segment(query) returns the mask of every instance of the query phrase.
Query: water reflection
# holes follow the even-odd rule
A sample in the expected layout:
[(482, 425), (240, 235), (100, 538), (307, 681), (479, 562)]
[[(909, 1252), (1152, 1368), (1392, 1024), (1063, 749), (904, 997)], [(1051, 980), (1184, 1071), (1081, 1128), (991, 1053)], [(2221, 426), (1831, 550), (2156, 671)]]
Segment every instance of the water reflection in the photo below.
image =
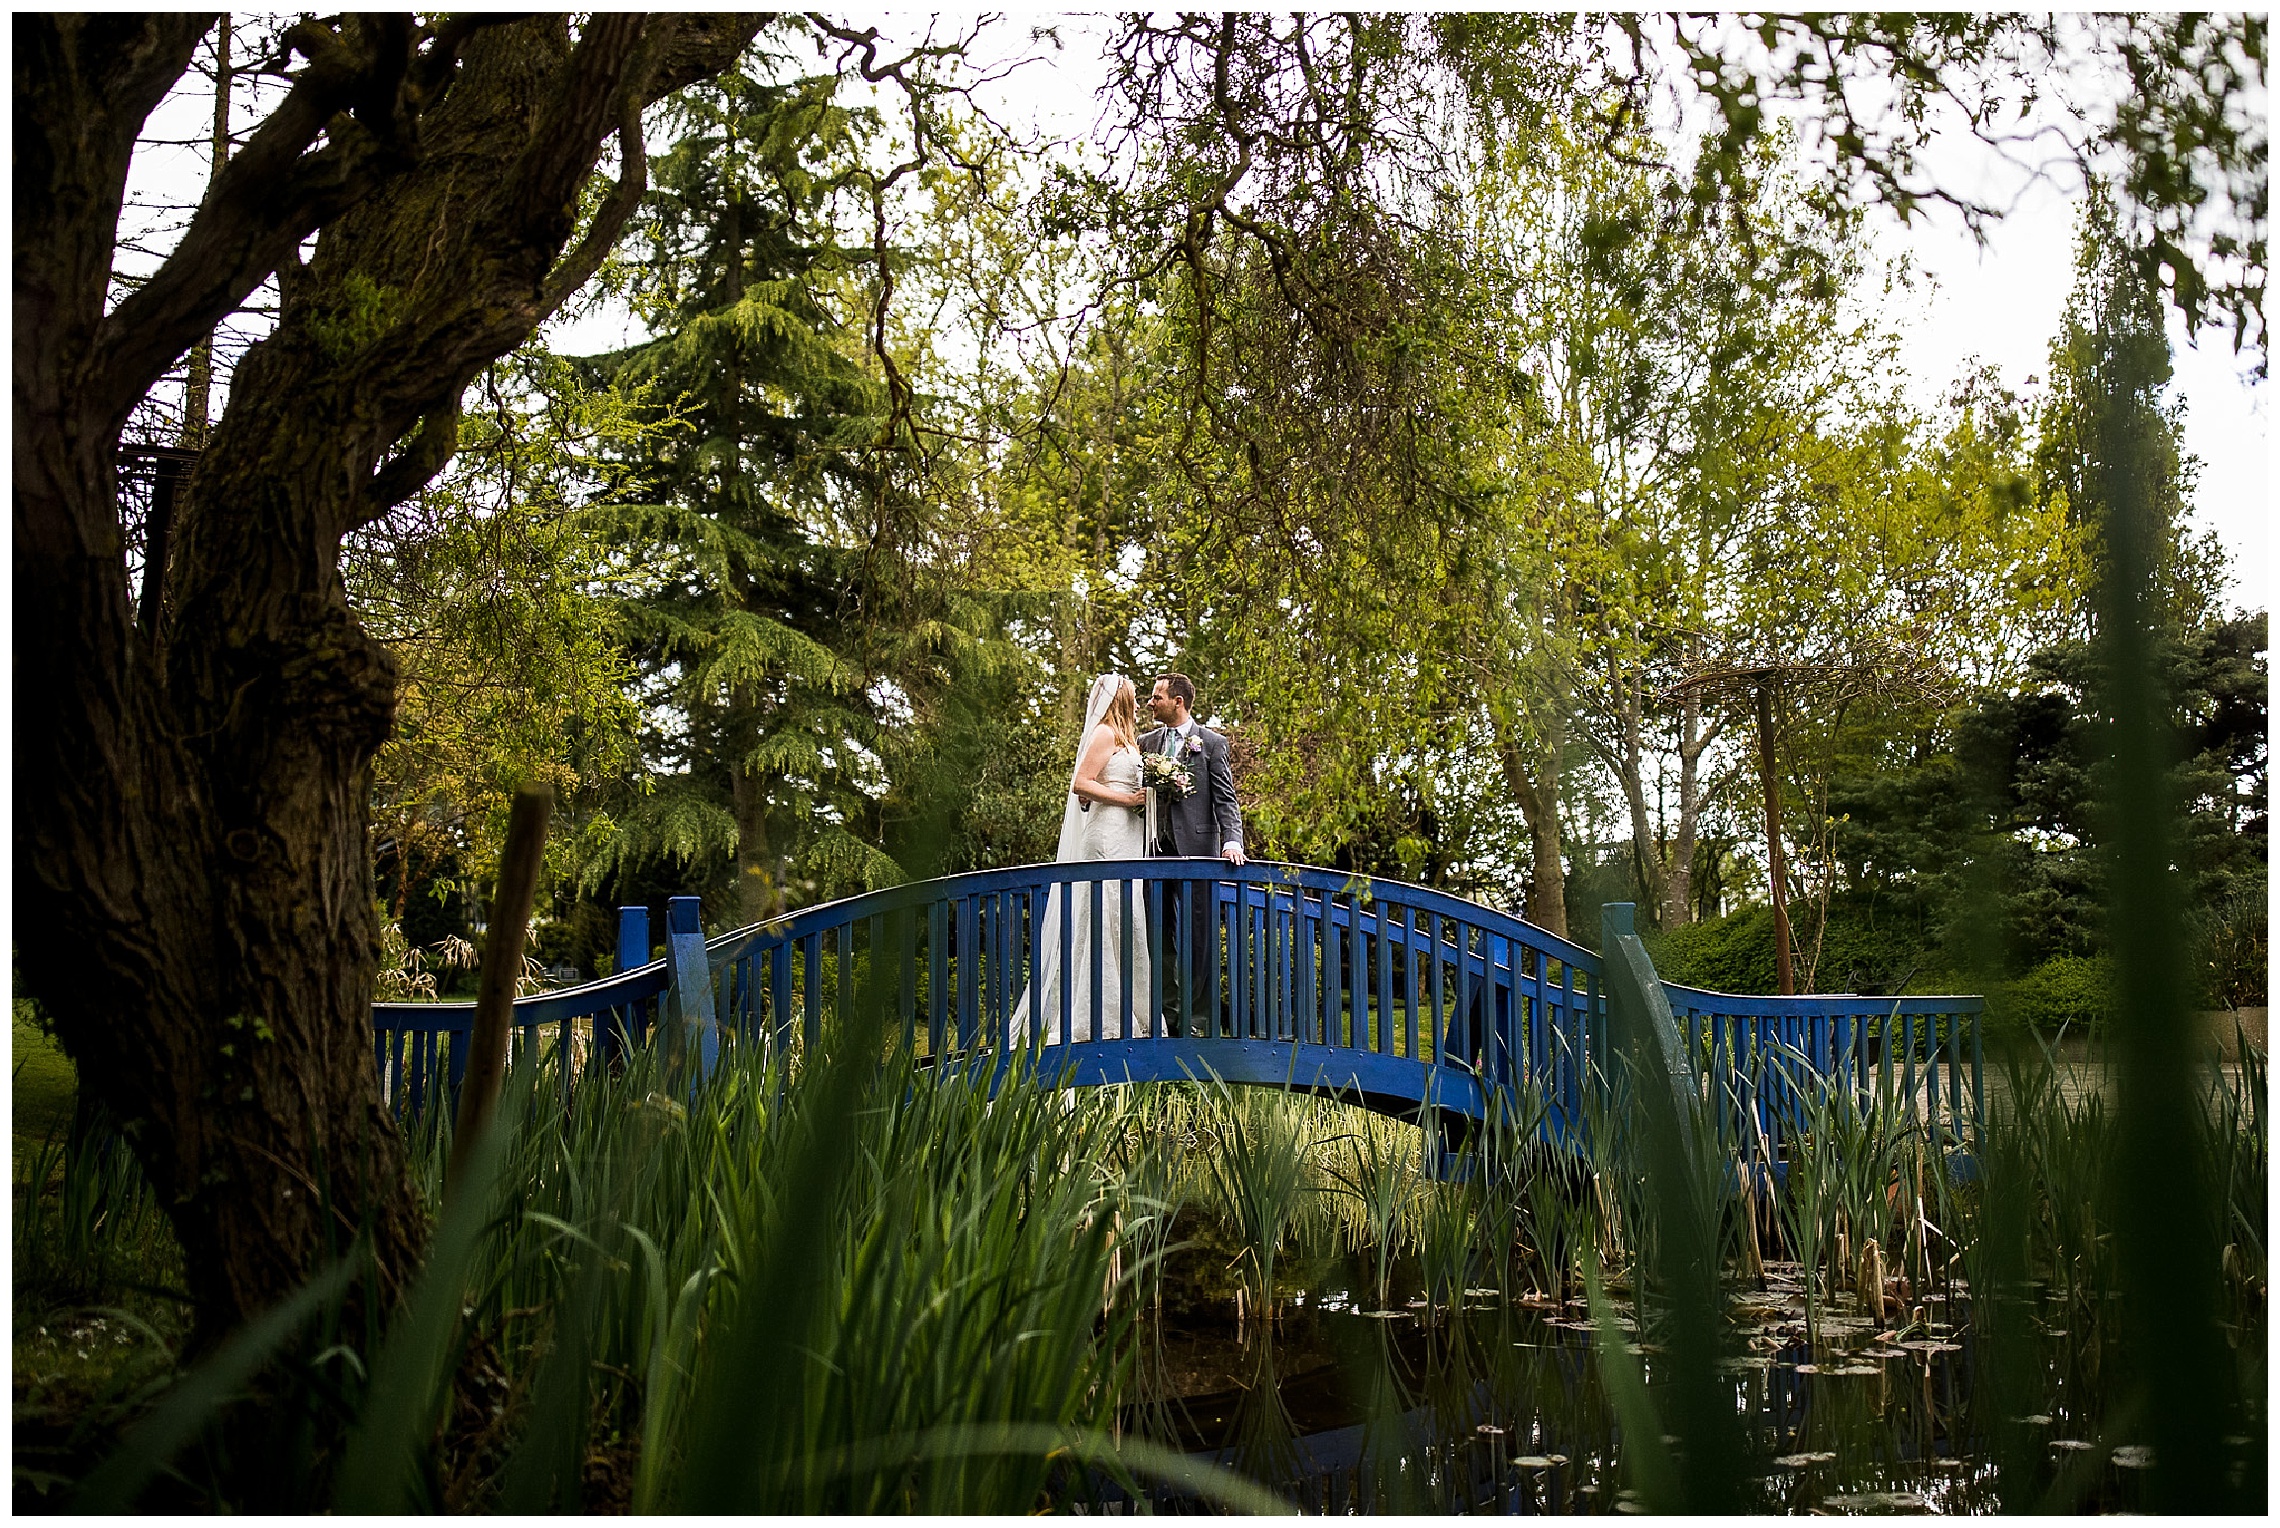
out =
[[(1156, 1324), (1139, 1368), (1144, 1401), (1130, 1410), (1127, 1425), (1183, 1450), (1231, 1466), (1313, 1512), (1582, 1513), (1628, 1510), (1634, 1505), (1582, 1302), (1523, 1301), (1476, 1289), (1456, 1308), (1359, 1309), (1347, 1291), (1335, 1290), (1289, 1306), (1273, 1329)], [(1931, 1302), (1895, 1319), (1824, 1316), (1819, 1347), (1807, 1344), (1795, 1279), (1778, 1266), (1733, 1301), (1738, 1350), (1726, 1364), (1752, 1456), (1745, 1509), (1769, 1512), (1842, 1511), (2136, 1510), (2145, 1458), (2125, 1434), (2133, 1420), (2096, 1414), (2098, 1352), (2076, 1350), (2064, 1332), (2043, 1334), (2042, 1410), (2003, 1420), (2019, 1473), (2015, 1488), (1998, 1494), (1989, 1420), (1974, 1403), (1975, 1347), (1963, 1311)], [(1661, 1354), (1627, 1333), (1653, 1393)], [(2243, 1437), (2233, 1447), (2239, 1469), (2262, 1472), (2261, 1449)], [(1170, 1512), (1193, 1506), (1168, 1491), (1153, 1504)]]

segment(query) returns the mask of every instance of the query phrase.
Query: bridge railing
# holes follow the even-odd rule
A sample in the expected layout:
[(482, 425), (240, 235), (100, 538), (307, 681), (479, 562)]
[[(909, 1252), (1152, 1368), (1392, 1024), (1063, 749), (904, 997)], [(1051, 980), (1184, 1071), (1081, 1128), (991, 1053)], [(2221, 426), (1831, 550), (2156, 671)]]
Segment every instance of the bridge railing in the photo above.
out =
[(1751, 996), (1711, 992), (1663, 982), (1697, 1072), (1729, 1081), (1720, 1123), (1728, 1138), (1745, 1145), (1758, 1140), (1773, 1156), (1814, 1117), (1815, 1090), (1841, 1088), (1864, 1109), (1922, 1125), (1949, 1146), (1967, 1139), (1982, 1117), (1984, 1093), (1983, 1000), (1975, 996), (1864, 997), (1851, 995)]
[[(886, 888), (703, 941), (693, 897), (672, 900), (667, 959), (650, 961), (646, 910), (625, 909), (618, 977), (517, 1001), (517, 1055), (553, 1044), (564, 1081), (672, 1024), (706, 1067), (727, 1047), (797, 1054), (813, 1046), (867, 988), (886, 1004), (902, 1042), (921, 1061), (983, 1057), (1002, 1063), (1023, 1046), (1079, 1084), (1217, 1076), (1341, 1093), (1395, 1111), (1426, 1105), (1479, 1119), (1498, 1096), (1539, 1100), (1546, 1131), (1572, 1140), (1610, 1069), (1601, 964), (1597, 954), (1508, 914), (1430, 889), (1300, 865), (1166, 859), (1025, 866)], [(1806, 1072), (1872, 1084), (1876, 1067), (1903, 1069), (1899, 1097), (1948, 1099), (1952, 1118), (1977, 1117), (1977, 999), (1738, 998), (1665, 984), (1696, 1064), (1721, 1084), (1733, 1130), (1751, 1124), (1776, 1144), (1800, 1125)], [(473, 1005), (377, 1004), (375, 1048), (391, 1098), (413, 1107), (437, 1086), (457, 1086)], [(1962, 1097), (1961, 1053), (1972, 1057), (1968, 1101)], [(1918, 1094), (1919, 1061), (1933, 1086)]]
[[(647, 908), (621, 908), (617, 974), (575, 986), (517, 998), (510, 1035), (510, 1062), (533, 1059), (549, 1048), (570, 1062), (559, 1071), (564, 1094), (586, 1066), (609, 1063), (650, 1039), (678, 1007), (675, 989), (708, 982), (707, 967), (749, 938), (748, 930), (703, 939), (699, 934), (699, 898), (682, 896), (669, 901), (667, 957), (651, 959)], [(384, 1094), (400, 1112), (422, 1109), (439, 1094), (455, 1098), (467, 1065), (475, 1004), (471, 1002), (386, 1001), (373, 1004), (375, 1060)], [(692, 941), (705, 958), (692, 958)]]

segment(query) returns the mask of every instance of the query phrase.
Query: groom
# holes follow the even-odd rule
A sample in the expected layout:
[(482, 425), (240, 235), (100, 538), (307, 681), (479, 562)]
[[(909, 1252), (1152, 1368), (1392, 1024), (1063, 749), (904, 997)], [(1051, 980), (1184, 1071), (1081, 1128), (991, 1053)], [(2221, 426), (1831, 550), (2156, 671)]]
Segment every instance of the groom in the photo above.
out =
[[(1195, 686), (1187, 676), (1175, 672), (1156, 680), (1148, 705), (1159, 726), (1140, 736), (1141, 752), (1171, 755), (1187, 766), (1194, 786), (1185, 798), (1170, 790), (1159, 794), (1159, 839), (1149, 847), (1155, 856), (1218, 857), (1237, 867), (1245, 862), (1241, 819), (1235, 799), (1227, 738), (1194, 720)], [(1165, 943), (1170, 980), (1165, 982), (1167, 1033), (1180, 1034), (1182, 1003), (1173, 981), (1188, 993), (1186, 1005), (1196, 1016), (1198, 1029), (1205, 1034), (1216, 1032), (1215, 1017), (1209, 1010), (1212, 992), (1211, 973), (1219, 962), (1212, 905), (1216, 887), (1206, 882), (1167, 884)], [(1189, 962), (1183, 971), (1175, 955), (1184, 926), (1191, 942)]]

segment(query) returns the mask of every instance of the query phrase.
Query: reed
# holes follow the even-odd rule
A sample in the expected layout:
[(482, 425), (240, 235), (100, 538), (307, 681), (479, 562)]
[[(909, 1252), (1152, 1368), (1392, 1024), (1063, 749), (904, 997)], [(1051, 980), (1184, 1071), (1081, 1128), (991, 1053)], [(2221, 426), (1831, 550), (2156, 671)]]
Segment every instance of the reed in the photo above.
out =
[(1323, 1148), (1332, 1154), (1324, 1167), (1340, 1211), (1339, 1220), (1350, 1251), (1369, 1257), (1377, 1307), (1388, 1304), (1393, 1261), (1407, 1248), (1420, 1187), (1414, 1129), (1361, 1112), (1349, 1130), (1326, 1140)]
[(60, 1137), (51, 1135), (26, 1153), (17, 1168), (13, 1197), (14, 1293), (19, 1308), (62, 1307), (113, 1296), (123, 1284), (159, 1287), (179, 1284), (179, 1254), (171, 1230), (124, 1139), (99, 1110), (77, 1118)]
[[(733, 1503), (739, 1511), (1023, 1511), (1146, 1467), (1224, 1503), (1268, 1504), (1228, 1480), (1108, 1438), (1129, 1362), (1133, 1296), (1161, 1252), (1168, 1169), (1161, 1146), (1135, 1143), (1135, 1105), (1114, 1092), (1066, 1094), (1020, 1071), (992, 1092), (987, 1071), (912, 1076), (906, 1059), (812, 1065), (802, 1076), (734, 1050), (713, 1077), (692, 1085), (645, 1056), (577, 1083), (566, 1111), (551, 1057), (512, 1069), (478, 1189), (443, 1218), (423, 1285), (370, 1356), (371, 1380), (343, 1398), (354, 1424), (330, 1502), (348, 1510), (576, 1509), (593, 1440), (629, 1434), (630, 1505), (667, 1511)], [(172, 1393), (202, 1412), (156, 1436), (169, 1456), (218, 1424), (227, 1397), (193, 1374)], [(168, 1461), (146, 1439), (91, 1483), (123, 1505)], [(241, 1370), (273, 1363), (307, 1335), (313, 1311), (293, 1310), (232, 1357)], [(411, 1131), (416, 1170), (437, 1182), (453, 1146), (440, 1110)], [(471, 1424), (454, 1396), (487, 1375), (496, 1415)]]
[(1247, 1287), (1262, 1321), (1273, 1321), (1276, 1258), (1302, 1216), (1313, 1208), (1314, 1195), (1309, 1168), (1312, 1147), (1305, 1114), (1281, 1094), (1250, 1088), (1240, 1094), (1215, 1078), (1206, 1089), (1220, 1111), (1210, 1131), (1205, 1161), (1218, 1208), (1241, 1237)]

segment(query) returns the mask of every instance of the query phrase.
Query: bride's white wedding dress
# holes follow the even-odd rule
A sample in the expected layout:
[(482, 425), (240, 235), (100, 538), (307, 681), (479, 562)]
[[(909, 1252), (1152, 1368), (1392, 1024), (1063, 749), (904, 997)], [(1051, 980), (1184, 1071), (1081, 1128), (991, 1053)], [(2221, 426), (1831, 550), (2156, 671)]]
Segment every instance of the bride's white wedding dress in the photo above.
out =
[[(1070, 993), (1069, 1034), (1073, 1043), (1140, 1033), (1141, 1023), (1127, 1024), (1124, 1003), (1126, 924), (1123, 889), (1129, 887), (1131, 1015), (1136, 1019), (1150, 1010), (1151, 982), (1143, 881), (1077, 881), (1065, 886), (1070, 895), (1070, 928), (1065, 969)], [(1044, 1044), (1060, 1043), (1063, 1011), (1062, 888), (1056, 888), (1036, 907), (1032, 935), (1033, 979), (1011, 1012), (1010, 1034), (1016, 1044), (1025, 1042), (1035, 1028)], [(1146, 854), (1146, 816), (1143, 810), (1095, 801), (1085, 811), (1072, 804), (1065, 817), (1058, 862), (1140, 859)], [(1126, 791), (1141, 789), (1141, 759), (1137, 748), (1121, 747), (1112, 752), (1098, 776), (1100, 782)], [(1100, 952), (1099, 1012), (1094, 1012), (1092, 969), (1096, 941)], [(1093, 887), (1098, 884), (1100, 909), (1096, 928)]]

